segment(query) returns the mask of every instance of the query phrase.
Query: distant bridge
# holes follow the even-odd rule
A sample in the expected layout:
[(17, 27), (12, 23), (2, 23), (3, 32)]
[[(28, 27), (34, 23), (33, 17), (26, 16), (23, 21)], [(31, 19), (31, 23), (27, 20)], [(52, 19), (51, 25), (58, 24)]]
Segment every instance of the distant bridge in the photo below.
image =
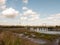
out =
[(40, 33), (49, 34), (59, 34), (60, 36), (60, 27), (30, 27), (30, 30), (33, 31)]

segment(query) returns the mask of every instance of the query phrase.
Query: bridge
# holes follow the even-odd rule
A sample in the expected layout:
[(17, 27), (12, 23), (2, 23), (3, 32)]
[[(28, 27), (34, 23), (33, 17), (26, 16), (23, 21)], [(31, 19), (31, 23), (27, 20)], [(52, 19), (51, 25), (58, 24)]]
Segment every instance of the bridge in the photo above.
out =
[(30, 31), (34, 31), (39, 33), (50, 34), (59, 34), (60, 36), (60, 27), (30, 27)]

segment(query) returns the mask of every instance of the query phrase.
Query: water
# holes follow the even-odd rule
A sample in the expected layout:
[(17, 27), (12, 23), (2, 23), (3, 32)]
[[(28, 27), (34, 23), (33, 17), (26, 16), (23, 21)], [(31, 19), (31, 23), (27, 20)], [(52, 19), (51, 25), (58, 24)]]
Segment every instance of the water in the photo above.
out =
[[(52, 40), (54, 41), (49, 41), (45, 39), (41, 39), (31, 38), (30, 37), (23, 34), (19, 34), (19, 36), (25, 39), (27, 39), (35, 43), (37, 43), (42, 45), (46, 44), (44, 45), (59, 45), (59, 41), (60, 39), (59, 38), (55, 39)], [(48, 33), (44, 32), (44, 33), (49, 34), (47, 33), (52, 34), (50, 33), (55, 34), (57, 33), (54, 33), (50, 31), (51, 32), (46, 32)]]
[(24, 39), (27, 39), (31, 41), (32, 42), (37, 43), (43, 45), (48, 43), (48, 40), (44, 39), (41, 39), (31, 38), (22, 34), (20, 34), (18, 35)]
[(60, 32), (56, 31), (38, 31), (39, 33), (50, 34), (60, 34)]

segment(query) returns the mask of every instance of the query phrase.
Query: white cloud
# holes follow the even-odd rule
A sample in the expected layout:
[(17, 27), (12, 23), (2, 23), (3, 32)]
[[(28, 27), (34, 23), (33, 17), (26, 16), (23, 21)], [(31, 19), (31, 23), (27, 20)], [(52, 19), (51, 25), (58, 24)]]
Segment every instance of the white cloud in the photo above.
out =
[(6, 0), (0, 0), (0, 5), (3, 4), (5, 4)]
[(39, 21), (36, 20), (40, 20), (40, 17), (39, 16), (41, 15), (36, 12), (30, 9), (29, 9), (25, 11), (24, 11), (21, 17), (20, 16), (21, 24), (24, 25), (38, 25)]
[(28, 10), (28, 8), (26, 7), (22, 7), (23, 10)]
[(33, 15), (37, 13), (35, 12), (30, 9), (29, 9), (23, 13), (25, 14), (23, 15), (31, 15), (32, 14)]
[[(41, 26), (41, 25), (47, 25), (47, 26), (55, 26), (55, 25), (60, 25), (60, 14), (55, 14), (48, 17), (47, 18), (44, 18), (43, 19), (39, 17), (41, 15), (36, 12), (30, 9), (26, 10), (23, 14), (20, 15), (20, 19), (17, 20), (20, 20), (19, 22), (16, 22), (14, 25), (17, 25), (20, 22), (22, 22), (20, 23), (21, 25), (38, 25), (38, 26)], [(3, 11), (2, 13), (2, 16), (0, 16), (1, 19), (2, 17), (4, 18), (4, 17), (7, 17), (7, 18), (12, 18), (16, 16), (19, 14), (19, 12), (12, 8), (9, 8)], [(5, 24), (6, 23), (8, 26), (9, 24), (13, 25), (13, 23), (12, 22), (10, 23), (8, 21), (3, 23), (0, 23), (0, 24)], [(8, 24), (7, 23), (8, 23)], [(12, 24), (11, 23), (12, 23)]]
[[(5, 9), (5, 10), (1, 12), (0, 17), (0, 25), (10, 25), (8, 26), (13, 25), (19, 25), (19, 21), (21, 21), (19, 19), (15, 18), (14, 17), (18, 16), (19, 12), (12, 8), (9, 8)], [(9, 18), (9, 19), (8, 20), (8, 18)]]
[(54, 14), (56, 15), (52, 15), (48, 17), (43, 19), (42, 21), (47, 25), (53, 25), (51, 26), (60, 25), (60, 14)]
[(6, 4), (6, 0), (0, 0), (0, 10), (4, 10), (6, 7), (5, 2)]
[(39, 14), (38, 14), (30, 9), (26, 10), (28, 11), (25, 11), (23, 15), (27, 17), (29, 21), (30, 20), (34, 20), (39, 19)]
[(1, 20), (3, 21), (0, 21), (0, 25), (10, 25), (8, 26), (13, 25), (19, 25), (19, 21), (18, 20), (14, 21), (14, 19), (12, 23), (12, 21), (5, 20)]
[[(38, 13), (37, 15), (25, 15), (28, 16), (33, 16), (31, 18), (27, 18), (28, 20), (22, 24), (29, 25), (33, 25), (37, 26), (36, 25), (40, 26), (44, 25), (43, 26), (47, 25), (45, 26), (54, 26), (59, 25), (60, 27), (60, 14), (55, 14), (50, 16), (46, 18), (38, 18), (39, 17)], [(33, 14), (30, 12), (32, 12), (33, 11), (27, 11), (31, 13), (29, 13), (27, 14)], [(37, 17), (38, 19), (35, 18)], [(35, 12), (35, 14), (36, 14), (36, 13)]]
[(0, 8), (1, 10), (5, 10), (6, 9), (6, 5), (2, 5)]
[(20, 20), (27, 20), (27, 17), (20, 17)]
[(8, 8), (2, 12), (1, 15), (5, 16), (7, 18), (13, 18), (19, 14), (19, 12), (12, 8)]
[(22, 2), (27, 4), (28, 2), (28, 0), (22, 0), (24, 1)]

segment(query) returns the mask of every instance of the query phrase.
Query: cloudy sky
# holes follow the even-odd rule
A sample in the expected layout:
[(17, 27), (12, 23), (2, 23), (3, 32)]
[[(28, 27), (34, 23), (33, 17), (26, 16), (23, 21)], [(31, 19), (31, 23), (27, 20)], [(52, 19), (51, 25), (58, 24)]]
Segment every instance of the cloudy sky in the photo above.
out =
[(0, 0), (0, 25), (54, 25), (52, 26), (56, 25), (60, 25), (60, 0)]

